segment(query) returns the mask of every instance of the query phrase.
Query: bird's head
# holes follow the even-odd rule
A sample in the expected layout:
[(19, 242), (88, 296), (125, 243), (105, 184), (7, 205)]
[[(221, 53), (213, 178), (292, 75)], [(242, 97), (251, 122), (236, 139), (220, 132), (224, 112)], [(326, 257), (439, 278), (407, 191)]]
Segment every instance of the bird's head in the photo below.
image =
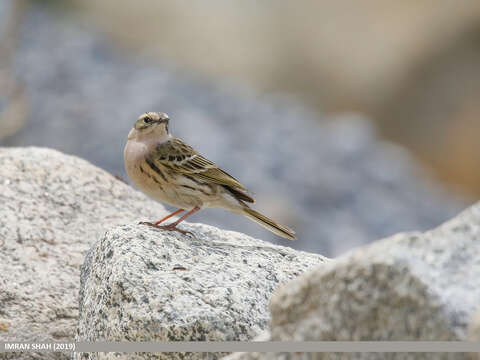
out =
[(132, 130), (129, 135), (129, 139), (131, 136), (137, 137), (152, 136), (159, 137), (169, 136), (169, 119), (168, 115), (164, 113), (154, 112), (146, 112), (139, 117), (136, 121)]

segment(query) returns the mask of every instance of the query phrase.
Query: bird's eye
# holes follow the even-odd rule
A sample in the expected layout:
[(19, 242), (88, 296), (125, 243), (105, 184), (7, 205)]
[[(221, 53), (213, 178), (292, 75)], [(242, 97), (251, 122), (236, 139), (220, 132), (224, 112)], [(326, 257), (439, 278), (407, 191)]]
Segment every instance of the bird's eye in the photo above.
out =
[(152, 119), (148, 117), (145, 117), (143, 120), (144, 122), (148, 124), (149, 123), (153, 120)]

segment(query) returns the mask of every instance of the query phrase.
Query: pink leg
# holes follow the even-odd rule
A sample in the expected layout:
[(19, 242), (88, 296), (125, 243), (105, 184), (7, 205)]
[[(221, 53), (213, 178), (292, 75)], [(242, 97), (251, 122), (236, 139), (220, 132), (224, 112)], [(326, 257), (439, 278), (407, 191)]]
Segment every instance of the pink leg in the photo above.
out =
[(161, 219), (154, 223), (148, 222), (140, 222), (139, 224), (149, 225), (152, 226), (156, 226), (162, 222), (175, 215), (184, 211), (184, 209), (179, 209), (174, 212)]
[(200, 210), (200, 208), (199, 207), (195, 207), (184, 215), (179, 219), (171, 224), (165, 225), (162, 226), (157, 224), (159, 223), (179, 212), (181, 209), (178, 210), (172, 214), (156, 223), (143, 222), (139, 223), (142, 224), (152, 226), (161, 229), (169, 231), (176, 231), (181, 233), (185, 235), (188, 234), (194, 235), (190, 232), (186, 231), (176, 228), (178, 227), (176, 226), (188, 217), (192, 215), (196, 212)]
[(183, 209), (179, 209), (174, 212), (161, 219), (154, 223), (155, 225), (159, 225), (159, 224), (173, 216), (177, 215), (177, 214), (182, 212), (186, 210)]
[(192, 215), (196, 212), (200, 210), (200, 208), (198, 207), (196, 207), (194, 208), (188, 212), (175, 222), (171, 224), (165, 226), (171, 226), (175, 227), (184, 220), (188, 217)]

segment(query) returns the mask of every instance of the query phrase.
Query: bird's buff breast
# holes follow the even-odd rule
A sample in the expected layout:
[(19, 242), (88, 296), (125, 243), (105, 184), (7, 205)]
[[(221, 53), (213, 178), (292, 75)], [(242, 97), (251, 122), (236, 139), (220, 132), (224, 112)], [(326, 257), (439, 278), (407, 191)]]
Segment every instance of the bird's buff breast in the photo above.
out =
[(166, 203), (173, 206), (187, 210), (191, 209), (197, 206), (201, 208), (207, 206), (207, 201), (194, 192), (188, 187), (182, 187), (177, 184), (182, 183), (182, 179), (178, 179), (178, 175), (165, 168), (156, 167), (160, 172), (156, 171), (147, 163), (146, 159), (149, 153), (148, 147), (142, 143), (132, 141), (128, 141), (124, 151), (124, 158), (126, 171), (128, 175), (138, 188), (152, 199)]

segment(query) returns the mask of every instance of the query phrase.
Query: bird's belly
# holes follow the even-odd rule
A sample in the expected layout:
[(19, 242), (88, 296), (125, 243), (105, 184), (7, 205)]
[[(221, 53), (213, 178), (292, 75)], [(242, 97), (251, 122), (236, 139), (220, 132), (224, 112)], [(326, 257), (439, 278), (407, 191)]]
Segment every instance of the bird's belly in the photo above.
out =
[(215, 199), (219, 196), (214, 189), (191, 182), (180, 175), (173, 174), (164, 170), (158, 173), (151, 169), (146, 162), (141, 162), (130, 166), (126, 168), (128, 175), (139, 189), (151, 198), (178, 208), (189, 210), (195, 207), (203, 208), (209, 206), (210, 201)]

